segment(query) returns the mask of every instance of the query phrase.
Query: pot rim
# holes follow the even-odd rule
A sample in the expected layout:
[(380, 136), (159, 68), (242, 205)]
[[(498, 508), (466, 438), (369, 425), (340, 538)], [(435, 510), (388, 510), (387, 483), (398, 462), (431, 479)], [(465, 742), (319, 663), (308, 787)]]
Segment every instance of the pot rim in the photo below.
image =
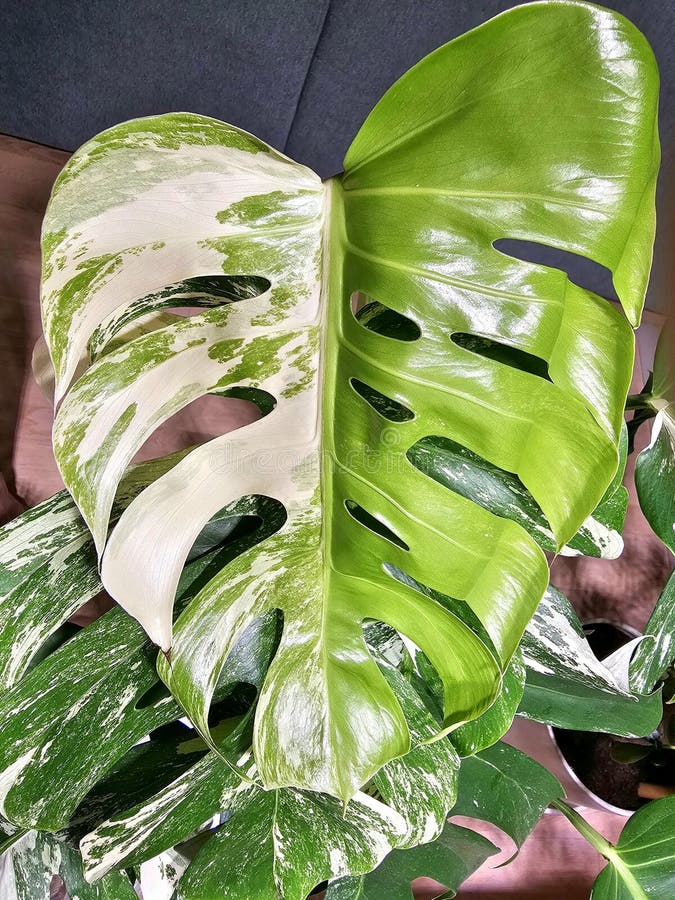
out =
[(555, 750), (566, 773), (570, 779), (584, 794), (588, 795), (590, 801), (589, 808), (599, 807), (606, 811), (619, 815), (625, 818), (628, 818), (638, 811), (616, 806), (603, 799), (593, 792), (579, 777), (575, 771), (568, 762), (562, 752), (557, 742), (553, 726), (547, 725), (549, 736), (554, 746)]

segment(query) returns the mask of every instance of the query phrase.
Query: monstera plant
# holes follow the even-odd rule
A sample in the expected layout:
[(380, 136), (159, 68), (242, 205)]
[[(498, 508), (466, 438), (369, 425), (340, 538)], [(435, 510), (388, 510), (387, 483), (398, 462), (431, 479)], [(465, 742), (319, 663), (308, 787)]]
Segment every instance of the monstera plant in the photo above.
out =
[[(579, 640), (566, 600), (549, 587), (546, 551), (612, 556), (621, 550), (623, 415), (651, 259), (658, 161), (656, 66), (645, 39), (621, 16), (584, 3), (546, 2), (518, 7), (433, 52), (392, 87), (369, 115), (345, 157), (343, 174), (325, 181), (249, 134), (203, 115), (174, 113), (123, 123), (92, 139), (73, 156), (56, 182), (44, 223), (42, 304), (45, 344), (36, 354), (36, 374), (55, 402), (54, 452), (67, 489), (13, 521), (0, 534), (0, 794), (11, 875), (18, 897), (41, 897), (59, 875), (74, 897), (131, 897), (140, 870), (147, 900), (173, 894), (180, 898), (301, 898), (328, 879), (330, 897), (405, 896), (411, 876), (432, 873), (452, 889), (496, 849), (476, 832), (445, 823), (450, 809), (493, 818), (519, 845), (561, 786), (529, 759), (499, 742), (523, 698), (527, 663)], [(149, 463), (131, 464), (155, 428), (206, 394), (252, 401), (258, 417), (239, 429)], [(531, 241), (590, 258), (610, 270), (622, 310), (574, 283), (562, 270), (527, 261), (498, 241)], [(118, 605), (82, 630), (68, 620), (103, 587)], [(520, 804), (507, 785), (521, 781)]]

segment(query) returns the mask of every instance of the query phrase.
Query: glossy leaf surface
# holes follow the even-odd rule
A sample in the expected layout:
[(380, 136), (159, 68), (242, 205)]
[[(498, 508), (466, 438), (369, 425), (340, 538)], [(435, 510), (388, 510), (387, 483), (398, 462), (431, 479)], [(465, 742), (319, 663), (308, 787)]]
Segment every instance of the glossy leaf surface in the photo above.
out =
[[(184, 113), (127, 122), (96, 137), (75, 154), (55, 186), (44, 228), (43, 320), (56, 380), (55, 452), (62, 474), (94, 536), (105, 587), (172, 659), (160, 658), (160, 674), (210, 744), (208, 714), (218, 678), (235, 643), (255, 619), (276, 608), (283, 612), (283, 634), (257, 704), (252, 745), (265, 788), (300, 787), (347, 800), (386, 763), (411, 749), (410, 722), (363, 640), (364, 619), (384, 620), (424, 652), (443, 684), (443, 730), (477, 719), (497, 698), (506, 668), (548, 583), (545, 556), (525, 528), (434, 479), (411, 461), (410, 450), (426, 438), (448, 439), (519, 480), (542, 513), (557, 549), (571, 540), (601, 501), (617, 472), (623, 404), (631, 372), (633, 324), (639, 320), (650, 265), (658, 142), (656, 135), (657, 76), (653, 58), (643, 37), (621, 17), (590, 5), (552, 2), (518, 7), (439, 49), (413, 68), (378, 103), (347, 152), (344, 174), (323, 185), (314, 174), (230, 125)], [(260, 420), (193, 450), (133, 500), (108, 536), (113, 498), (127, 464), (155, 427), (200, 395), (245, 390), (273, 397)], [(188, 552), (206, 523), (226, 505), (250, 496), (273, 498), (285, 512), (260, 546), (246, 550), (213, 575), (173, 623), (174, 597)], [(502, 237), (532, 240), (590, 257), (610, 269), (626, 316), (570, 281), (563, 272), (508, 257), (493, 246)], [(365, 294), (411, 326), (378, 332), (352, 314), (352, 295)], [(458, 339), (462, 335), (498, 343), (512, 352), (498, 358)], [(206, 306), (190, 317), (166, 317), (171, 306)]]
[(653, 423), (650, 443), (637, 457), (635, 468), (635, 481), (641, 508), (652, 529), (675, 555), (675, 331), (672, 322), (666, 322), (659, 337), (655, 355), (648, 409), (657, 415)]
[(635, 478), (641, 507), (652, 528), (671, 551), (675, 555), (675, 403), (671, 402), (659, 409), (653, 424), (650, 445), (640, 453), (636, 461)]
[(675, 836), (675, 796), (669, 796), (646, 804), (635, 812), (627, 821), (616, 845), (611, 844), (574, 809), (565, 803), (555, 801), (554, 806), (563, 813), (586, 840), (608, 861), (608, 865), (600, 872), (593, 886), (590, 900), (670, 900), (675, 889), (675, 869), (673, 865), (673, 840)]

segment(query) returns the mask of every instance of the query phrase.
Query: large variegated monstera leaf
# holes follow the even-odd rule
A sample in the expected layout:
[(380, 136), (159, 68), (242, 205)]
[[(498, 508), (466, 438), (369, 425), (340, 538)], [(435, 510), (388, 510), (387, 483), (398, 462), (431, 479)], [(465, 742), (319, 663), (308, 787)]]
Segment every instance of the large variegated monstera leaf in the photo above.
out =
[[(55, 452), (63, 477), (93, 534), (105, 587), (160, 646), (159, 673), (207, 741), (209, 705), (228, 654), (252, 621), (274, 608), (283, 612), (283, 635), (260, 692), (253, 737), (256, 766), (264, 787), (311, 789), (347, 800), (388, 761), (410, 750), (405, 713), (363, 641), (362, 622), (384, 620), (427, 656), (444, 686), (444, 731), (479, 717), (497, 698), (505, 669), (547, 585), (547, 562), (538, 542), (515, 521), (447, 487), (423, 461), (447, 440), (515, 478), (541, 511), (558, 549), (572, 538), (603, 496), (617, 469), (620, 428), (633, 357), (632, 327), (639, 319), (650, 265), (658, 149), (655, 127), (658, 76), (647, 42), (623, 17), (588, 5), (551, 2), (519, 7), (435, 51), (395, 84), (371, 113), (347, 153), (344, 174), (327, 182), (236, 128), (202, 116), (178, 113), (128, 122), (104, 132), (76, 153), (56, 183), (44, 226), (43, 320), (56, 382)], [(253, 423), (197, 447), (134, 498), (109, 532), (112, 505), (126, 466), (155, 428), (205, 393), (257, 400), (263, 415)], [(183, 566), (197, 535), (219, 510), (244, 497), (268, 497), (283, 504), (286, 518), (274, 534), (228, 563), (173, 621), (174, 598)], [(562, 271), (514, 259), (493, 247), (502, 238), (530, 240), (587, 256), (610, 269), (624, 312), (573, 283)], [(191, 316), (175, 315), (176, 307), (202, 307)]]

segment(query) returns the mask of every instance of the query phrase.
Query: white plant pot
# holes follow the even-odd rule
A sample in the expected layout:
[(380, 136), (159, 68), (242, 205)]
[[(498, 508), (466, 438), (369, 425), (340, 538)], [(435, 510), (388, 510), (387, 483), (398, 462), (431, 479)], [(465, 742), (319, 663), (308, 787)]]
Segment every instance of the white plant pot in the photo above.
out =
[(559, 749), (551, 726), (520, 718), (516, 718), (503, 740), (524, 752), (540, 763), (560, 781), (570, 804), (580, 809), (584, 808), (614, 813), (625, 818), (630, 817), (634, 811), (614, 806), (596, 795), (583, 784), (563, 756)]

